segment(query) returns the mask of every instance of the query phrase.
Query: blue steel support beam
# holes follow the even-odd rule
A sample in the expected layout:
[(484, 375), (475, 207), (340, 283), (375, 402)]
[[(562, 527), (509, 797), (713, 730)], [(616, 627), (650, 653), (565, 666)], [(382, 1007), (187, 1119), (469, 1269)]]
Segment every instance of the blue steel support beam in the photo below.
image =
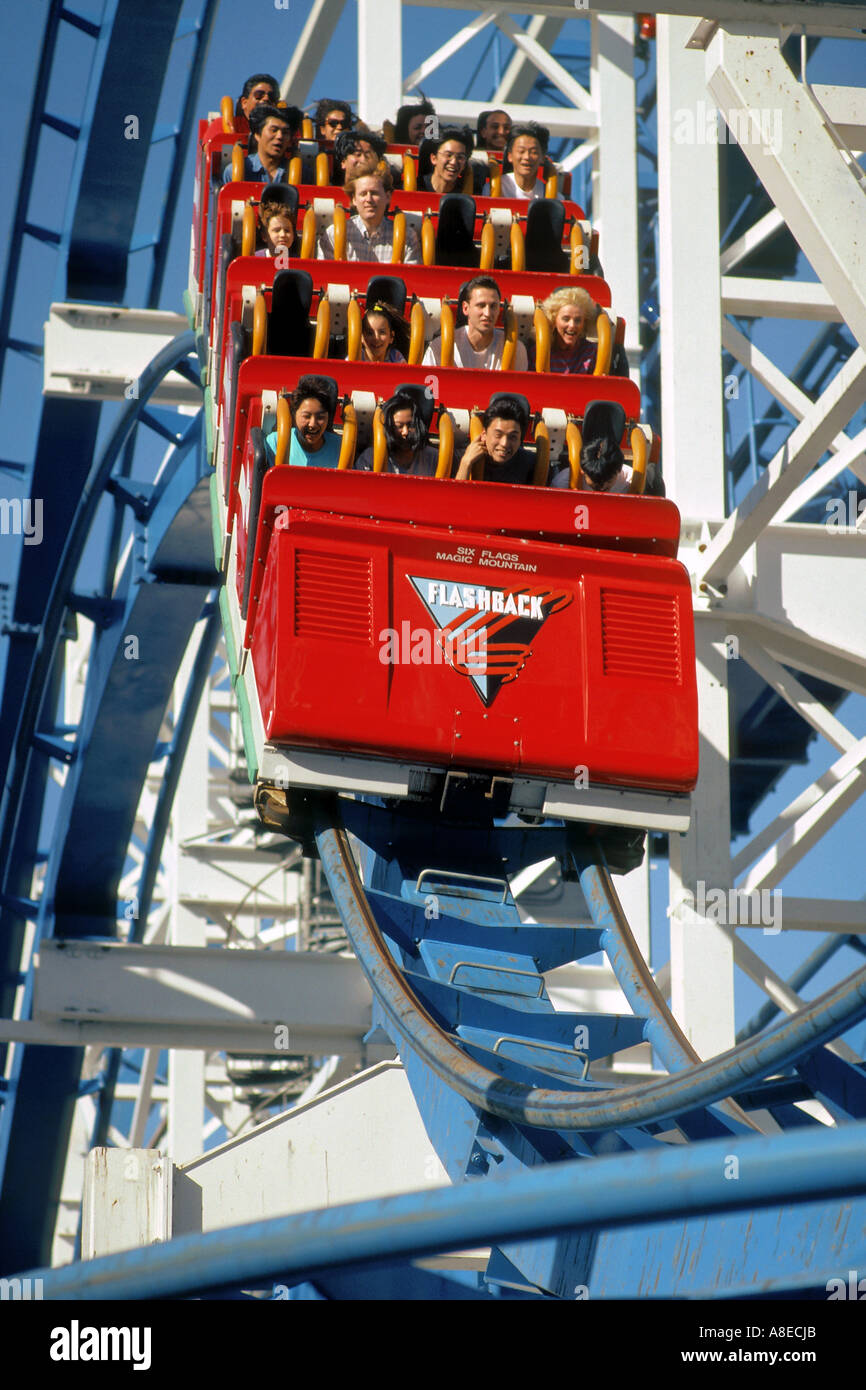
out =
[(58, 1269), (34, 1269), (19, 1277), (41, 1278), (46, 1300), (155, 1299), (284, 1278), (303, 1279), (320, 1270), (361, 1266), (375, 1261), (417, 1258), (444, 1251), (571, 1231), (600, 1231), (704, 1213), (761, 1209), (866, 1194), (866, 1124), (857, 1124), (834, 1131), (802, 1131), (785, 1138), (744, 1138), (737, 1143), (741, 1166), (737, 1183), (723, 1180), (731, 1139), (609, 1158), (566, 1162), (505, 1179), (490, 1178), (446, 1188), (304, 1213), (191, 1236)]
[(121, 303), (125, 289), (128, 257), (164, 73), (167, 67), (182, 0), (153, 0), (145, 6), (138, 0), (117, 0), (95, 108), (88, 114), (89, 128), (75, 211), (69, 233), (66, 298)]
[[(82, 728), (82, 752), (70, 769), (57, 817), (44, 890), (42, 934), (114, 936), (116, 915), (116, 884), (124, 866), (133, 818), (177, 669), (215, 580), (210, 536), (206, 524), (208, 479), (198, 479), (199, 459), (187, 456), (179, 475), (188, 497), (183, 508), (169, 492), (149, 531), (156, 552), (150, 569), (132, 586), (110, 630), (104, 632), (91, 662)], [(6, 1152), (0, 1196), (0, 1252), (4, 1267), (49, 1257), (83, 1055), (82, 1049), (28, 1047), (16, 1050), (13, 1091), (0, 1112), (0, 1160)], [(124, 634), (136, 632), (141, 644), (141, 660), (130, 663), (124, 657)], [(170, 558), (172, 579), (157, 573), (161, 555)], [(177, 560), (181, 551), (186, 553), (191, 570), (183, 575)], [(198, 532), (198, 547), (190, 543), (190, 523)], [(198, 569), (209, 551), (210, 572)], [(28, 1005), (33, 983), (28, 979), (25, 1001)]]
[[(28, 843), (35, 843), (46, 761), (32, 746), (41, 711), (52, 708), (62, 668), (56, 660), (76, 570), (107, 484), (140, 412), (163, 376), (194, 349), (193, 335), (185, 332), (164, 349), (140, 377), (140, 397), (124, 409), (82, 489), (36, 647), (18, 724), (0, 824), (0, 860), (6, 873), (2, 916), (11, 926), (3, 940), (6, 994), (17, 980), (23, 923), (6, 884), (16, 882)], [(143, 687), (128, 676), (114, 683), (121, 718), (129, 720), (127, 743), (115, 761), (109, 822), (131, 821), (176, 668), (207, 591), (214, 582), (206, 492), (190, 505), (190, 477), (182, 468), (166, 468), (148, 525), (152, 581), (136, 586), (143, 614), (169, 599), (168, 613), (160, 621), (163, 651)], [(81, 1055), (77, 1049), (58, 1057), (51, 1049), (17, 1052), (13, 1091), (0, 1111), (0, 1248), (9, 1262), (44, 1258), (50, 1242), (72, 1108), (77, 1094)], [(65, 790), (65, 802), (80, 794), (53, 840), (45, 890), (46, 902), (64, 908), (72, 935), (83, 918), (99, 933), (106, 932), (105, 913), (95, 912), (92, 894), (82, 892), (77, 869), (93, 870), (88, 856), (101, 849), (93, 836), (87, 798), (100, 810), (105, 800), (105, 762), (92, 773), (95, 746), (83, 724), (78, 736), (84, 739)], [(117, 882), (129, 835), (101, 865), (107, 887)], [(134, 762), (142, 772), (137, 783), (119, 777)], [(197, 425), (191, 422), (189, 438), (179, 457), (195, 446)], [(103, 746), (114, 715), (97, 730)], [(80, 852), (69, 855), (71, 831), (76, 833)], [(146, 698), (147, 708), (134, 706), (138, 689)], [(41, 927), (50, 934), (54, 921), (47, 915)], [(188, 514), (174, 525), (168, 524), (182, 508)], [(193, 475), (201, 469), (198, 455), (194, 455)], [(113, 927), (115, 905), (112, 900), (109, 919)]]

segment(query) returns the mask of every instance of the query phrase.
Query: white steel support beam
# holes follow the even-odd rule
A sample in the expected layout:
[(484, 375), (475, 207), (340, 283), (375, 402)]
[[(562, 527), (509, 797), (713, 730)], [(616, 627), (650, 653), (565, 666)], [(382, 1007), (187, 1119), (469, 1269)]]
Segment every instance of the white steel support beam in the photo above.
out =
[(497, 14), (495, 21), (497, 25), (512, 41), (515, 45), (566, 98), (577, 109), (593, 110), (593, 104), (590, 94), (573, 78), (561, 64), (548, 53), (528, 32), (520, 29), (508, 15)]
[[(723, 345), (798, 422), (812, 409), (813, 401), (799, 387), (729, 321), (725, 319), (722, 330)], [(776, 519), (783, 522), (792, 516), (843, 469), (850, 468), (866, 483), (866, 465), (863, 460), (866, 449), (866, 430), (853, 439), (842, 430), (829, 446), (835, 457), (811, 473), (780, 508)]]
[[(714, 635), (713, 625), (697, 613), (695, 634), (700, 726), (700, 776), (693, 798), (692, 825), (687, 835), (670, 837), (670, 902), (675, 905), (687, 894), (695, 901), (699, 887), (727, 889), (732, 882), (730, 857), (728, 668), (723, 637)], [(696, 927), (675, 914), (671, 918), (671, 1008), (691, 1044), (704, 1060), (735, 1045), (733, 944), (717, 923), (709, 921)]]
[(758, 840), (769, 840), (770, 846), (747, 873), (739, 886), (745, 891), (775, 887), (845, 812), (866, 790), (866, 737), (844, 754), (819, 778), (786, 808), (743, 852), (752, 861)]
[(866, 693), (866, 662), (835, 650), (813, 637), (785, 628), (762, 617), (750, 623), (751, 614), (746, 617), (747, 628), (772, 656), (781, 662), (807, 674), (811, 674), (851, 691)]
[(35, 977), (34, 1020), (42, 1022), (81, 1022), (99, 1025), (163, 1026), (168, 1030), (208, 1026), (218, 1036), (221, 1028), (223, 1045), (241, 1051), (233, 1035), (238, 1030), (255, 1033), (257, 1051), (277, 1054), (326, 1051), (318, 1034), (353, 1042), (370, 1027), (372, 996), (355, 958), (322, 952), (137, 945), (47, 940), (42, 945)]
[(866, 570), (866, 535), (852, 526), (786, 524), (769, 528), (757, 541), (751, 601), (764, 620), (787, 625), (799, 635), (823, 646), (829, 652), (866, 662), (866, 618), (863, 577)]
[(817, 732), (823, 735), (838, 752), (847, 752), (857, 743), (855, 736), (788, 671), (748, 638), (740, 638), (739, 643), (739, 655)]
[(844, 934), (862, 935), (866, 929), (863, 900), (850, 901), (836, 899), (798, 898), (785, 894), (781, 925), (783, 930), (829, 932)]
[[(710, 145), (678, 143), (673, 138), (678, 112), (707, 101), (702, 55), (686, 48), (694, 26), (682, 18), (659, 16), (657, 28), (662, 419), (666, 484), (685, 518), (718, 521), (724, 516), (724, 480), (717, 151)], [(670, 903), (680, 902), (684, 892), (694, 895), (699, 881), (718, 889), (730, 886), (729, 723), (726, 663), (723, 637), (699, 611), (695, 616), (700, 735), (700, 778), (694, 795), (692, 824), (687, 836), (670, 839)], [(700, 1057), (707, 1058), (735, 1044), (733, 943), (712, 922), (698, 930), (674, 916), (671, 921), (671, 1002), (675, 1016)]]
[(841, 322), (843, 316), (824, 286), (818, 282), (773, 280), (724, 275), (722, 279), (723, 312), (740, 317), (774, 317), (814, 322)]
[[(173, 807), (171, 836), (175, 862), (170, 940), (174, 947), (204, 947), (206, 942), (205, 922), (185, 904), (184, 899), (195, 892), (197, 863), (186, 858), (182, 841), (206, 835), (208, 828), (208, 755), (209, 721), (208, 695), (206, 686), (194, 721)], [(181, 1162), (202, 1150), (205, 1096), (205, 1053), (171, 1050), (168, 1065), (169, 1087), (167, 1151), (175, 1162)], [(188, 686), (201, 631), (200, 622), (196, 627), (180, 668), (174, 691), (175, 724), (179, 717), (183, 695)]]
[(700, 579), (712, 585), (724, 581), (776, 514), (783, 503), (803, 480), (862, 402), (866, 389), (866, 353), (859, 347), (843, 366), (773, 459), (744, 500), (727, 519), (707, 549), (701, 566)]
[(616, 310), (626, 321), (625, 347), (636, 373), (640, 362), (638, 247), (636, 99), (634, 72), (633, 18), (592, 15), (592, 67), (591, 90), (599, 124), (598, 143), (593, 172), (593, 222), (601, 232), (606, 280), (611, 286)]
[(658, 106), (661, 369), (664, 470), (667, 488), (686, 518), (721, 518), (724, 514), (723, 426), (719, 281), (718, 167), (716, 146), (675, 142), (676, 112), (696, 109), (699, 102), (707, 103), (702, 55), (685, 49), (693, 26), (685, 19), (658, 17)]
[[(809, 25), (809, 32), (836, 33), (840, 36), (858, 36), (863, 26), (863, 7), (849, 4), (844, 0), (835, 3), (831, 0), (668, 0), (667, 14), (690, 17), (689, 34), (695, 33), (697, 20), (736, 21), (766, 25), (768, 5), (772, 7), (772, 19), (779, 25)], [(564, 20), (590, 8), (589, 0), (519, 0), (519, 13), (557, 17)], [(619, 14), (635, 14), (645, 12), (645, 0), (604, 0), (604, 11)], [(502, 7), (503, 0), (472, 0), (472, 7), (481, 10), (495, 10)], [(436, 0), (440, 8), (467, 9), (467, 0)], [(409, 5), (428, 6), (431, 0), (405, 0)]]
[[(830, 445), (834, 450), (841, 440), (845, 440), (828, 461), (811, 472), (805, 480), (780, 507), (776, 518), (776, 522), (785, 522), (832, 481), (845, 469), (850, 469), (862, 482), (866, 483), (866, 428), (852, 439), (844, 432)], [(827, 509), (827, 521), (831, 516), (833, 505), (828, 501), (825, 505)]]
[[(725, 927), (733, 942), (736, 963), (784, 1013), (790, 1015), (805, 1007), (807, 1002), (799, 995), (749, 946), (737, 937), (733, 927)], [(844, 1041), (834, 1040), (826, 1044), (826, 1049), (842, 1060), (856, 1065), (861, 1061), (856, 1052)]]
[(361, 117), (372, 126), (380, 126), (385, 119), (392, 120), (403, 99), (402, 74), (403, 70), (402, 47), (402, 0), (357, 0), (358, 18), (358, 106)]
[[(507, 109), (515, 124), (536, 121), (548, 128), (553, 136), (572, 138), (594, 136), (598, 125), (596, 113), (592, 110), (555, 106), (519, 105), (510, 102)], [(458, 99), (445, 94), (428, 93), (442, 123), (467, 122), (474, 125), (482, 110), (492, 109), (490, 103)]]
[(756, 134), (770, 123), (752, 120), (751, 139), (741, 147), (818, 275), (840, 309), (859, 344), (866, 349), (866, 201), (861, 188), (844, 162), (826, 124), (781, 55), (778, 33), (738, 25), (716, 31), (706, 53), (707, 82), (729, 125), (744, 111), (773, 114), (773, 139), (756, 141)]
[[(331, 1087), (313, 1099), (263, 1123), (250, 1133), (233, 1139), (183, 1165), (184, 1178), (199, 1189), (194, 1229), (206, 1231), (254, 1220), (447, 1184), (449, 1180), (426, 1131), (401, 1063), (389, 1061)], [(176, 1207), (175, 1237), (191, 1229)]]
[(426, 59), (422, 64), (406, 77), (403, 83), (403, 93), (410, 93), (414, 87), (421, 85), (431, 73), (439, 68), (475, 37), (482, 30), (494, 21), (495, 15), (490, 14), (477, 16), (450, 38)]
[(281, 84), (281, 95), (285, 102), (303, 107), (308, 100), (311, 88), (334, 34), (345, 7), (346, 0), (311, 0), (308, 17)]
[(727, 272), (760, 247), (784, 225), (784, 220), (778, 209), (773, 208), (763, 216), (723, 251), (720, 258), (720, 266), (723, 273)]
[[(526, 102), (536, 81), (537, 69), (524, 51), (518, 49), (512, 56), (503, 74), (501, 81), (490, 102), (490, 108), (505, 107), (510, 111), (512, 102)], [(552, 52), (553, 46), (562, 30), (564, 21), (542, 16), (533, 16), (526, 30), (527, 35), (546, 52)]]

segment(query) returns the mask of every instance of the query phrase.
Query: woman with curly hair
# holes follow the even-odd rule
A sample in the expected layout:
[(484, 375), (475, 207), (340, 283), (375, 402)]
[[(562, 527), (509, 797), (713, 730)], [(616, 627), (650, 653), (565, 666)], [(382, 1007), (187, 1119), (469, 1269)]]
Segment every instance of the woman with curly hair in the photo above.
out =
[[(548, 371), (565, 374), (592, 374), (595, 368), (597, 355), (597, 343), (588, 341), (586, 337), (587, 330), (594, 326), (599, 309), (586, 290), (576, 287), (566, 287), (551, 293), (540, 306), (551, 326), (551, 349)], [(536, 344), (531, 342), (528, 349), (529, 369), (536, 370)]]

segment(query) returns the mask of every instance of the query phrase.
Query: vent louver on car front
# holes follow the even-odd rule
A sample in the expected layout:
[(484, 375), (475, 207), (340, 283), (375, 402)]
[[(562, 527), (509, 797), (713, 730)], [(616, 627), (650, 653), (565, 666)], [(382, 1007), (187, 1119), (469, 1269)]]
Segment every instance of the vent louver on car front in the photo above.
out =
[(677, 601), (673, 596), (658, 597), (632, 592), (601, 589), (603, 669), (605, 675), (628, 677), (646, 677), (669, 681), (681, 681), (679, 616)]
[(294, 632), (297, 637), (315, 637), (368, 644), (373, 642), (372, 567), (370, 557), (330, 554), (298, 549), (295, 553), (295, 581)]

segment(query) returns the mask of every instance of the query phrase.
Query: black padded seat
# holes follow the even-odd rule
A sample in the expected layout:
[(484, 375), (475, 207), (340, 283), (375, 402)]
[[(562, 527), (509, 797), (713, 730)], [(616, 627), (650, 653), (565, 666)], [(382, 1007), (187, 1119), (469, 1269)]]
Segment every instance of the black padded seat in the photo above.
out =
[(532, 412), (528, 398), (519, 392), (498, 391), (491, 395), (488, 405), (488, 410), (492, 410), (497, 402), (503, 399), (515, 400), (523, 413), (523, 436), (527, 432), (532, 416)]
[(609, 370), (609, 375), (621, 377), (628, 377), (630, 374), (630, 366), (625, 349), (621, 343), (615, 343), (613, 349)]
[(403, 394), (410, 396), (415, 402), (420, 416), (428, 432), (431, 426), (435, 405), (434, 395), (429, 387), (416, 383), (401, 383), (395, 390), (394, 395)]
[(299, 196), (298, 189), (292, 185), (281, 183), (272, 183), (263, 187), (260, 197), (260, 204), (271, 203), (280, 203), (284, 205), (297, 226), (299, 203)]
[(401, 316), (405, 314), (407, 295), (406, 285), (402, 279), (396, 276), (384, 275), (377, 275), (370, 279), (366, 293), (366, 306), (369, 307), (378, 302), (387, 303), (393, 307)]
[(582, 442), (584, 447), (597, 440), (607, 438), (615, 447), (620, 447), (626, 425), (626, 412), (621, 403), (603, 400), (593, 400), (586, 405), (584, 415), (582, 431)]
[(476, 205), (474, 199), (468, 195), (453, 193), (444, 195), (440, 201), (438, 226), (436, 236), (436, 265), (476, 268), (479, 263), (479, 252), (474, 240)]
[(544, 198), (531, 203), (528, 207), (525, 240), (526, 270), (530, 272), (549, 273), (561, 273), (568, 264), (568, 259), (562, 249), (565, 224), (565, 211), (563, 203), (556, 199)]
[(313, 281), (309, 272), (297, 269), (285, 269), (278, 272), (274, 279), (271, 310), (268, 323), (267, 354), (271, 356), (283, 356), (306, 357), (310, 352), (310, 324), (309, 320), (313, 294)]

